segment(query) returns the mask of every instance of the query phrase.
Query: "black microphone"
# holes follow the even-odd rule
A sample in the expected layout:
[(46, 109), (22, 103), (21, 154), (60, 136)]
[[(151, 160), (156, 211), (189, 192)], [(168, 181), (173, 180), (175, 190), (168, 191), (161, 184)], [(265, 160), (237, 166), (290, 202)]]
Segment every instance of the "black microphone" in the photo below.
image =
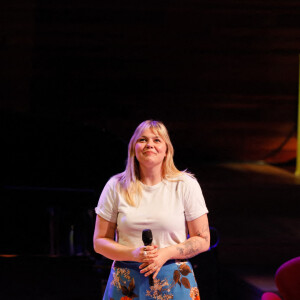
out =
[[(153, 238), (151, 229), (146, 229), (144, 230), (143, 230), (142, 234), (142, 238), (144, 245), (144, 246), (148, 246), (152, 244), (152, 242)], [(152, 286), (154, 285), (153, 276), (153, 274), (150, 274), (149, 277), (149, 285)]]

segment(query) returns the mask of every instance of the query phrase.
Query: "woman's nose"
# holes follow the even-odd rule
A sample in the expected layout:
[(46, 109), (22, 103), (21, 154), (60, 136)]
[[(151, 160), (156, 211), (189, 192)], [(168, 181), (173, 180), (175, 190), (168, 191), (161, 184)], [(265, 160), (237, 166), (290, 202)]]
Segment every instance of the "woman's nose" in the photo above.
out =
[(151, 141), (148, 141), (146, 145), (147, 148), (152, 148), (153, 146)]

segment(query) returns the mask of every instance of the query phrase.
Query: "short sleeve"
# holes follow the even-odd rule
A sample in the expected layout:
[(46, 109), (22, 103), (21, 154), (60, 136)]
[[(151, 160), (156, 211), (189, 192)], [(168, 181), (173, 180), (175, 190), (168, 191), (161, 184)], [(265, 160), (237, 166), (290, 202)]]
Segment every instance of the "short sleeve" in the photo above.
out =
[(106, 184), (101, 193), (98, 203), (97, 207), (95, 209), (96, 214), (100, 216), (106, 220), (113, 223), (117, 223), (117, 219), (118, 209), (116, 192), (115, 188), (116, 184), (116, 180), (112, 177)]
[(208, 211), (202, 191), (202, 190), (197, 180), (188, 175), (183, 176), (185, 177), (183, 184), (184, 184), (183, 191), (183, 192), (185, 215), (187, 221), (191, 221), (207, 213), (208, 213)]

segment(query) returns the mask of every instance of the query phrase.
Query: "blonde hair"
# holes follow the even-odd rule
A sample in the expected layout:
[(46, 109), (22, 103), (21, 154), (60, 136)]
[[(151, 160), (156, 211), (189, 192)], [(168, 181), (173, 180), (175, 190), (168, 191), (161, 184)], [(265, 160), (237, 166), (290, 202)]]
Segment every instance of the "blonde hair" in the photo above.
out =
[(173, 160), (174, 153), (174, 149), (169, 136), (167, 129), (163, 123), (159, 121), (151, 120), (146, 120), (139, 125), (136, 129), (133, 135), (130, 140), (128, 147), (128, 154), (126, 167), (124, 172), (118, 175), (117, 175), (119, 184), (118, 187), (128, 203), (134, 207), (136, 203), (135, 198), (137, 197), (141, 197), (142, 192), (140, 178), (140, 174), (139, 163), (135, 156), (135, 146), (137, 141), (140, 137), (144, 130), (151, 129), (155, 134), (159, 136), (165, 141), (167, 148), (166, 152), (166, 156), (163, 162), (162, 167), (162, 178), (164, 179), (171, 180), (179, 176), (183, 173), (188, 173), (185, 171), (179, 171), (176, 167)]

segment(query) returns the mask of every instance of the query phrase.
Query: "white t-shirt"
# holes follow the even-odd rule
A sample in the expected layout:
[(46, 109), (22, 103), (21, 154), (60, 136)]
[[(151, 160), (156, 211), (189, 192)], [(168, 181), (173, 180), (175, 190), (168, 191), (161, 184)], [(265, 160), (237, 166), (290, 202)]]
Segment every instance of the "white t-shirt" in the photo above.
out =
[(153, 186), (147, 186), (142, 183), (142, 198), (137, 206), (132, 206), (128, 204), (124, 198), (118, 191), (116, 187), (117, 181), (116, 177), (112, 177), (105, 186), (102, 192), (97, 206), (94, 211), (100, 216), (106, 220), (117, 224), (116, 241), (123, 245), (131, 247), (138, 247), (143, 246), (142, 237), (142, 231), (145, 229), (152, 229), (153, 239), (152, 244), (162, 248), (179, 243), (184, 242), (187, 238), (187, 226), (186, 221), (191, 221), (207, 213), (208, 212), (200, 185), (197, 180), (186, 174), (183, 174), (174, 181), (165, 180)]

